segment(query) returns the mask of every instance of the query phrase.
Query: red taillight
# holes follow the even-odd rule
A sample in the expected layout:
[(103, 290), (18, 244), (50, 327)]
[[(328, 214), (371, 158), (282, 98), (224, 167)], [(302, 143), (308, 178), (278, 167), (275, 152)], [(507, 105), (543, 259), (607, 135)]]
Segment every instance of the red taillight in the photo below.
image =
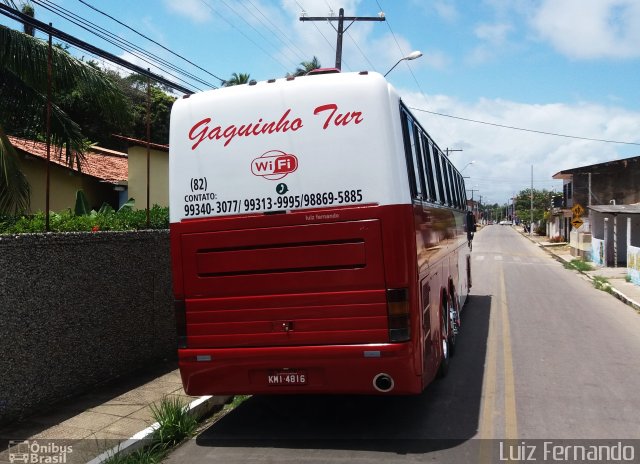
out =
[(177, 343), (177, 348), (187, 348), (186, 320), (186, 309), (184, 300), (175, 300), (174, 305), (176, 325)]
[(410, 319), (409, 296), (408, 288), (400, 289), (387, 289), (386, 295), (387, 299), (389, 338), (390, 342), (404, 342), (410, 340)]

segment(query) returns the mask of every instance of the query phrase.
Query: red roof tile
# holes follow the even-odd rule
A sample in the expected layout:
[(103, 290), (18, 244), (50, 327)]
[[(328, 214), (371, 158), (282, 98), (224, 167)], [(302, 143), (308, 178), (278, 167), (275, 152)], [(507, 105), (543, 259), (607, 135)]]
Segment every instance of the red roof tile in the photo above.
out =
[[(116, 134), (112, 134), (113, 137), (124, 141), (128, 142), (130, 146), (135, 145), (139, 146), (146, 147), (147, 143), (146, 141), (139, 139), (124, 136)], [(149, 143), (150, 148), (160, 151), (169, 152), (169, 145), (153, 143)]]
[[(81, 174), (93, 177), (112, 184), (119, 184), (127, 181), (128, 177), (128, 159), (127, 154), (97, 147), (95, 149), (87, 151), (81, 164)], [(8, 136), (14, 148), (26, 153), (46, 160), (47, 156), (45, 143)], [(69, 167), (65, 160), (65, 156), (52, 146), (51, 149), (51, 162), (72, 170), (78, 172), (77, 166)]]

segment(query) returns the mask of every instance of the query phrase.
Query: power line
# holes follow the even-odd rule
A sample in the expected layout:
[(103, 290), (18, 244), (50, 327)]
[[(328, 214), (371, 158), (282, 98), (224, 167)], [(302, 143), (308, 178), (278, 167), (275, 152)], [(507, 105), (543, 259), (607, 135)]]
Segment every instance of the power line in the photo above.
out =
[(497, 127), (533, 133), (580, 140), (591, 141), (606, 143), (640, 146), (640, 143), (636, 142), (620, 141), (606, 139), (592, 138), (558, 133), (525, 128), (478, 120), (445, 114), (414, 107), (408, 107), (412, 110), (449, 118)]
[[(356, 47), (365, 60), (371, 67), (374, 71), (377, 71), (376, 68), (366, 55), (357, 42), (353, 37), (348, 31), (345, 31), (346, 34)], [(332, 15), (333, 15), (334, 10), (330, 3), (329, 2), (325, 0), (325, 2), (329, 8)]]
[[(311, 17), (303, 14), (299, 17), (300, 21), (310, 21), (314, 22), (319, 21), (328, 21), (336, 31), (337, 35), (336, 54), (335, 68), (340, 70), (342, 67), (342, 55), (343, 35), (355, 22), (366, 21), (366, 22), (373, 21), (386, 21), (383, 15), (374, 17), (354, 16), (344, 16), (344, 8), (340, 8), (338, 18), (331, 11), (331, 16), (319, 17)], [(331, 22), (336, 21), (338, 22), (338, 26), (336, 29)], [(345, 28), (344, 26), (344, 21), (351, 21)]]
[[(262, 10), (255, 5), (252, 0), (248, 0), (248, 1), (268, 23), (272, 25), (274, 29), (278, 30), (278, 31), (282, 36), (287, 41), (299, 52), (298, 58), (301, 58), (303, 61), (306, 57), (305, 52), (300, 49), (279, 26), (271, 21), (262, 11)], [(289, 47), (292, 51), (294, 50), (290, 47)], [(285, 41), (282, 42), (285, 43)]]
[[(313, 24), (316, 29), (324, 39), (334, 53), (336, 52), (336, 48), (332, 42), (326, 37), (315, 22), (313, 22)], [(305, 8), (296, 0), (295, 3), (297, 4), (301, 11), (301, 15), (307, 14), (306, 13), (306, 8)], [(348, 69), (349, 67), (346, 62), (343, 61), (344, 64)]]
[(80, 2), (95, 11), (105, 16), (135, 33), (140, 36), (160, 47), (166, 51), (179, 58), (192, 65), (198, 69), (219, 80), (219, 81), (224, 82), (224, 79), (221, 78), (203, 68), (196, 64), (179, 54), (171, 50), (154, 40), (144, 34), (137, 31), (119, 20), (108, 14), (89, 4), (83, 0), (77, 0)]
[[(51, 3), (49, 0), (31, 0), (36, 4), (54, 13), (81, 28), (93, 34), (111, 44), (121, 49), (130, 53), (137, 58), (152, 66), (156, 66), (160, 69), (163, 66), (209, 87), (215, 87), (214, 85), (198, 77), (147, 51), (136, 45), (121, 38), (107, 30), (63, 8), (56, 5), (47, 5), (46, 2)], [(165, 69), (161, 69), (167, 74), (184, 83), (188, 82)], [(195, 86), (199, 91), (200, 89)]]
[[(224, 21), (230, 26), (237, 31), (248, 40), (267, 55), (284, 67), (285, 71), (288, 65), (287, 65), (275, 57), (267, 50), (245, 33), (228, 19), (222, 15), (218, 13), (218, 17)], [(214, 13), (215, 13), (214, 8), (205, 0), (199, 0)], [(238, 15), (238, 13), (230, 7), (222, 0), (225, 5), (229, 9)]]
[(175, 83), (162, 76), (134, 64), (81, 40), (73, 36), (53, 27), (0, 3), (0, 13), (14, 20), (34, 27), (45, 33), (90, 52), (139, 74), (149, 77), (159, 83), (173, 89), (186, 94), (192, 94), (192, 90)]
[(251, 9), (249, 7), (246, 3), (242, 2), (239, 4), (268, 31), (286, 48), (294, 54), (292, 55), (297, 55), (297, 59), (304, 59), (304, 55), (300, 54), (285, 41), (280, 35), (276, 33), (277, 26), (266, 16), (251, 2), (250, 2), (253, 7), (263, 18), (269, 22), (270, 26)]
[[(400, 52), (402, 57), (403, 56), (407, 55), (402, 49), (397, 39), (395, 34), (392, 29), (389, 20), (385, 21)], [(418, 81), (411, 67), (407, 60), (406, 64), (420, 92), (424, 98), (424, 94)], [(384, 11), (378, 0), (376, 0), (376, 4), (377, 4), (381, 11)]]

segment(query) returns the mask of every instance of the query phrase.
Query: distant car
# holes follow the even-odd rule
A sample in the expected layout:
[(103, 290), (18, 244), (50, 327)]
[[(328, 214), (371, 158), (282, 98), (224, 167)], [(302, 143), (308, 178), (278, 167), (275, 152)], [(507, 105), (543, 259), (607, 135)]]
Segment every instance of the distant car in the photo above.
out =
[(499, 222), (500, 225), (512, 225), (511, 221), (504, 220)]

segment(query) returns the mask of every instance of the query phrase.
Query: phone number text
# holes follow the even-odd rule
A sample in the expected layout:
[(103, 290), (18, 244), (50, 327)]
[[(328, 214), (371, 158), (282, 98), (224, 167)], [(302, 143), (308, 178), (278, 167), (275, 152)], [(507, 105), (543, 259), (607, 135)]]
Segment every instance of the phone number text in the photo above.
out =
[(185, 217), (189, 217), (218, 214), (241, 213), (292, 209), (361, 203), (363, 199), (362, 189), (355, 190), (344, 190), (336, 192), (329, 192), (293, 195), (283, 195), (276, 197), (261, 197), (232, 200), (185, 204), (184, 209)]

